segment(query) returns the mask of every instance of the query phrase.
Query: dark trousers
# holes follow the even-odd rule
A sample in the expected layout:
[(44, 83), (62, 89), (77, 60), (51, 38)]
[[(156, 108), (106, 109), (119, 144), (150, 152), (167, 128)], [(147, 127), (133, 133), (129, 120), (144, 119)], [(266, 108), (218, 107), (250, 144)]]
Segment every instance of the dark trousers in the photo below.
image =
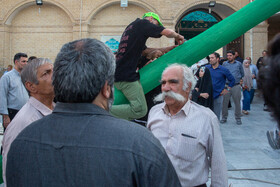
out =
[[(10, 119), (11, 122), (12, 120), (15, 116), (19, 110), (11, 109), (8, 108), (8, 115)], [(1, 153), (2, 155), (2, 151), (3, 149), (1, 145), (1, 147)], [(4, 131), (4, 133), (6, 129), (3, 125)]]
[(195, 186), (196, 187), (207, 187), (207, 185), (205, 184), (201, 184), (203, 185)]
[[(19, 110), (13, 109), (8, 108), (8, 115), (10, 119), (11, 122), (12, 120), (15, 116)], [(4, 132), (6, 128), (4, 126)]]
[(12, 120), (18, 112), (20, 110), (13, 109), (9, 109), (8, 107), (8, 114), (11, 122)]

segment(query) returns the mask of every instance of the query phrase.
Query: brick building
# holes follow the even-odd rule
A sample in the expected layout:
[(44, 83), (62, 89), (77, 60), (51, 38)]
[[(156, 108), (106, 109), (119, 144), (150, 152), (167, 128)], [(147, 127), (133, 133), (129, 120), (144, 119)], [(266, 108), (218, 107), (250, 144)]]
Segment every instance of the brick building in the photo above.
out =
[[(145, 13), (151, 11), (156, 12), (160, 17), (165, 27), (170, 28), (175, 30), (189, 39), (202, 32), (214, 24), (224, 19), (249, 3), (251, 0), (217, 0), (215, 7), (211, 7), (211, 13), (209, 13), (209, 0), (177, 0), (173, 1), (167, 0), (128, 0), (128, 6), (123, 9), (120, 5), (122, 1), (118, 0), (43, 0), (43, 6), (37, 6), (35, 0), (0, 0), (0, 68), (4, 68), (9, 64), (13, 64), (12, 60), (15, 53), (20, 52), (25, 52), (30, 56), (47, 57), (54, 61), (56, 55), (64, 43), (81, 38), (88, 37), (96, 38), (108, 43), (114, 48), (123, 31), (128, 24)], [(277, 32), (280, 32), (280, 14), (276, 14), (258, 25), (254, 28), (222, 48), (218, 51), (224, 56), (227, 49), (235, 49), (244, 57), (253, 55), (254, 64), (261, 53), (263, 49), (265, 49), (268, 42)], [(154, 47), (161, 47), (170, 45), (174, 43), (173, 39), (169, 39), (162, 37), (161, 39), (149, 40), (148, 45)]]

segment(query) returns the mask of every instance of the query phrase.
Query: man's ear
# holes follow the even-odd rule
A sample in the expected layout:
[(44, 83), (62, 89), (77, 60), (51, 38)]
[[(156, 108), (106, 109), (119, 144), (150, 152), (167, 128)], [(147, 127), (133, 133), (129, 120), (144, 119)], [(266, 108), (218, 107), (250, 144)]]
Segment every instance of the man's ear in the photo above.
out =
[(111, 86), (108, 85), (108, 81), (106, 81), (101, 91), (102, 95), (107, 99), (111, 98), (110, 97), (111, 90)]
[(37, 91), (36, 85), (35, 84), (30, 82), (26, 82), (25, 85), (26, 89), (31, 93), (36, 93)]

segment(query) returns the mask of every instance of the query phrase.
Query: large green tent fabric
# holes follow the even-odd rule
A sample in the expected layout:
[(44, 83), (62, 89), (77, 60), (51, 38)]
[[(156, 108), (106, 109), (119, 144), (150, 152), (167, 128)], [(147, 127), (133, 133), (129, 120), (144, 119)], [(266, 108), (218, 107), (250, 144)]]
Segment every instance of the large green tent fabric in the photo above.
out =
[[(140, 75), (140, 81), (144, 89), (144, 93), (147, 93), (157, 86), (158, 86), (162, 71), (170, 64), (175, 63), (181, 63), (190, 66), (197, 62), (201, 59), (227, 44), (233, 40), (237, 38), (258, 24), (267, 19), (271, 16), (280, 11), (280, 0), (256, 0), (244, 7), (230, 16), (218, 23), (199, 35), (186, 42), (182, 45), (174, 49), (143, 68), (139, 71)], [(127, 100), (121, 92), (115, 88), (115, 92), (114, 95), (115, 99), (114, 103), (115, 105), (127, 103)]]

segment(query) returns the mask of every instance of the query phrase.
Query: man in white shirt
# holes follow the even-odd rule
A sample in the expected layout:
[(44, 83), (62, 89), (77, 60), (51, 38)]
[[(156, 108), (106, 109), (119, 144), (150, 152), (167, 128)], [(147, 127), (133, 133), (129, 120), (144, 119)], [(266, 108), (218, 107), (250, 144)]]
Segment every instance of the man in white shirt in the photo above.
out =
[(30, 63), (26, 65), (23, 69), (21, 73), (21, 79), (28, 92), (30, 97), (26, 104), (24, 105), (11, 122), (5, 131), (2, 144), (3, 148), (3, 179), (6, 184), (6, 166), (8, 153), (11, 145), (14, 140), (21, 131), (26, 127), (36, 120), (40, 119), (44, 116), (51, 114), (54, 107), (53, 98), (54, 100), (54, 92), (52, 84), (53, 65), (49, 59), (43, 58), (39, 58), (34, 60)]
[(159, 140), (165, 149), (175, 169), (183, 187), (195, 186), (203, 187), (207, 185), (209, 170), (211, 167), (211, 186), (218, 186), (223, 187), (227, 186), (227, 172), (226, 161), (217, 117), (211, 110), (195, 103), (189, 99), (190, 94), (196, 83), (191, 70), (186, 65), (173, 64), (165, 69), (162, 75), (161, 84), (162, 93), (155, 97), (155, 101), (164, 101), (164, 102), (153, 107), (149, 114), (147, 126)]

